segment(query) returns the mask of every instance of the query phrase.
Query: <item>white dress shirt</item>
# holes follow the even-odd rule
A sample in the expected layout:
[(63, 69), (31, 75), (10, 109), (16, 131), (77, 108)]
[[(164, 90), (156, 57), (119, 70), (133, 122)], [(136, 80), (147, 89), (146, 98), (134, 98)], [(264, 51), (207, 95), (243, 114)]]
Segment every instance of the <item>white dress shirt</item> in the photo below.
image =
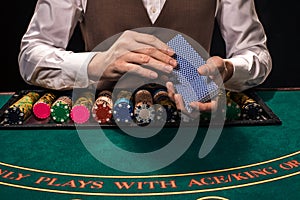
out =
[[(88, 78), (87, 69), (87, 65), (94, 55), (94, 52), (87, 52), (77, 53), (70, 51), (65, 51), (76, 25), (81, 19), (82, 15), (85, 11), (88, 0), (38, 0), (34, 13), (27, 30), (22, 39), (21, 44), (19, 58), (19, 64), (21, 76), (27, 83), (41, 86), (47, 88), (61, 90), (76, 87), (87, 87), (90, 82)], [(225, 83), (225, 88), (234, 91), (242, 91), (261, 84), (266, 78), (270, 71), (272, 66), (272, 61), (266, 46), (266, 36), (263, 28), (256, 14), (253, 0), (217, 0), (216, 18), (220, 26), (221, 33), (226, 43), (226, 57), (234, 64), (234, 72), (232, 78)], [(166, 0), (142, 0), (149, 16), (150, 20), (154, 23), (163, 8), (164, 4)], [(76, 77), (80, 77), (80, 79), (75, 80)]]

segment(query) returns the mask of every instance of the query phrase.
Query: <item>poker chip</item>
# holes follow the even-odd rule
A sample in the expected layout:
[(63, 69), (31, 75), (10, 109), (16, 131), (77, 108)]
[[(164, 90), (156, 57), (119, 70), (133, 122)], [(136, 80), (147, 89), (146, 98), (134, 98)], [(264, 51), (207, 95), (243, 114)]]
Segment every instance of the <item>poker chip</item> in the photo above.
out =
[(85, 92), (79, 97), (77, 99), (73, 105), (73, 106), (70, 113), (71, 118), (75, 123), (82, 124), (87, 122), (90, 118), (91, 114), (90, 109), (91, 111), (94, 102), (93, 101), (94, 98), (93, 93), (89, 92)]
[(227, 95), (240, 106), (241, 110), (241, 115), (243, 119), (250, 120), (258, 120), (262, 119), (262, 116), (263, 110), (260, 104), (259, 104), (253, 99), (248, 96), (244, 93), (231, 92), (227, 92)]
[(151, 92), (145, 89), (140, 89), (142, 90), (138, 90), (136, 93), (134, 98), (135, 102), (136, 103), (145, 102), (143, 103), (148, 103), (149, 105), (153, 105), (153, 101), (152, 94), (150, 93)]
[(4, 123), (12, 125), (19, 125), (23, 124), (26, 119), (31, 115), (32, 111), (33, 104), (38, 100), (40, 96), (39, 93), (35, 92), (28, 92), (27, 94), (22, 97), (17, 101), (10, 106), (9, 108), (4, 111)]
[(258, 120), (262, 119), (262, 115), (261, 115), (263, 112), (263, 110), (259, 103), (254, 102), (253, 103), (249, 103), (244, 106), (243, 107), (242, 112), (242, 116), (244, 119), (253, 120)]
[(11, 107), (6, 110), (5, 109), (4, 116), (4, 123), (12, 125), (19, 125), (23, 124), (24, 120), (25, 120), (25, 116), (24, 112), (22, 112), (20, 108), (16, 107)]
[(124, 90), (121, 90), (117, 95), (117, 99), (124, 98), (130, 100), (132, 97), (132, 92)]
[(90, 116), (90, 111), (86, 106), (82, 105), (75, 105), (77, 106), (73, 106), (70, 113), (71, 119), (76, 123), (81, 124), (85, 123), (89, 120)]
[(174, 123), (179, 122), (180, 118), (179, 111), (172, 106), (164, 104), (164, 105), (159, 104), (155, 104), (154, 106), (155, 110), (155, 120), (159, 122), (163, 122), (163, 120), (165, 120), (164, 122), (170, 123)]
[(134, 99), (135, 99), (134, 116), (135, 121), (140, 125), (144, 125), (148, 124), (152, 121), (154, 120), (155, 114), (155, 110), (153, 106), (153, 102), (152, 95), (149, 91), (145, 89), (141, 89), (136, 92)]
[(131, 122), (132, 121), (133, 113), (133, 107), (132, 103), (129, 99), (125, 98), (119, 98), (114, 104), (113, 113), (113, 117), (116, 122), (127, 123)]
[(72, 101), (70, 97), (68, 96), (60, 96), (52, 105), (50, 110), (51, 114), (50, 112), (51, 117), (53, 120), (54, 121), (58, 123), (62, 123), (67, 122), (70, 118), (70, 112), (72, 104)]
[(241, 109), (239, 105), (231, 99), (229, 98), (227, 98), (226, 109), (226, 120), (238, 120), (240, 119), (242, 114), (241, 113)]
[(113, 109), (112, 94), (110, 91), (105, 90), (101, 92), (100, 92), (97, 99), (96, 100), (93, 105), (92, 110), (92, 115), (95, 121), (99, 123), (99, 124), (103, 124), (107, 123), (111, 121), (113, 115), (112, 110)]
[(211, 119), (211, 113), (209, 112), (200, 112), (200, 121), (210, 121)]
[(168, 93), (168, 92), (162, 89), (160, 89), (154, 92), (154, 94), (153, 99), (155, 104), (157, 104), (157, 106), (155, 106), (156, 113), (155, 118), (156, 120), (160, 121), (164, 119), (167, 121), (165, 122), (173, 122), (171, 123), (177, 122), (180, 118), (179, 113), (176, 107), (176, 104), (169, 98)]
[(138, 124), (140, 125), (144, 125), (148, 124), (152, 121), (154, 120), (155, 115), (155, 111), (154, 107), (146, 103), (139, 103), (135, 105), (134, 114), (135, 119)]
[(45, 93), (33, 106), (33, 112), (36, 117), (40, 119), (45, 119), (49, 117), (51, 113), (51, 106), (55, 100), (56, 97), (57, 96), (52, 93), (48, 92), (50, 93)]
[(98, 123), (103, 124), (104, 124), (111, 121), (112, 115), (112, 109), (107, 103), (99, 101), (97, 101), (94, 105), (92, 109), (92, 115), (93, 117)]

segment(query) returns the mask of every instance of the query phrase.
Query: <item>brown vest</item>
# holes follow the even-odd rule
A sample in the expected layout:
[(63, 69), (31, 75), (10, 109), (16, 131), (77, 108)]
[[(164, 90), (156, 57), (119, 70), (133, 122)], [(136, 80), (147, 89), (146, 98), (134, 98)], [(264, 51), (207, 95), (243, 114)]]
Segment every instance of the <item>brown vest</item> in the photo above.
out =
[(98, 44), (110, 37), (123, 31), (143, 27), (158, 27), (170, 29), (183, 33), (195, 40), (200, 44), (201, 44), (209, 53), (214, 24), (214, 17), (216, 6), (216, 0), (167, 0), (160, 15), (153, 25), (148, 17), (147, 12), (141, 0), (87, 0), (87, 8), (81, 26), (86, 50), (89, 51), (93, 50)]

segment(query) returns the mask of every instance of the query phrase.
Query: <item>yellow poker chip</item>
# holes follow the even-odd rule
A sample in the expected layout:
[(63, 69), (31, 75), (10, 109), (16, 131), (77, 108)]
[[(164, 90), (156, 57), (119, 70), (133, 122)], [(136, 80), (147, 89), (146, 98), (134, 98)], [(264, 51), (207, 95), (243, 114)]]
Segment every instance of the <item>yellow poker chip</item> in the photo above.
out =
[(8, 108), (4, 113), (4, 122), (10, 124), (16, 124), (20, 125), (30, 116), (32, 112), (32, 108), (34, 104), (38, 99), (41, 96), (36, 92), (28, 92), (27, 94), (22, 97)]

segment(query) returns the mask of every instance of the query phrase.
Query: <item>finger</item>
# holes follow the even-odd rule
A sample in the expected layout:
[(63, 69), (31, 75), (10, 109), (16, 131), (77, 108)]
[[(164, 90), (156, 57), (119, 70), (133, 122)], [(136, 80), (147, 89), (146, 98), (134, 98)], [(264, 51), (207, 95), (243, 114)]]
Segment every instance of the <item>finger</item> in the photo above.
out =
[(174, 102), (175, 100), (174, 96), (175, 94), (175, 90), (174, 86), (172, 82), (168, 82), (167, 81), (166, 86), (168, 93), (169, 98), (173, 100)]
[[(121, 61), (125, 61), (123, 62), (138, 64), (143, 65), (148, 67), (146, 68), (150, 68), (154, 70), (163, 72), (164, 73), (170, 73), (173, 71), (173, 67), (157, 60), (153, 59), (151, 56), (140, 53), (130, 52), (128, 53), (127, 53), (118, 59)], [(127, 69), (125, 68), (123, 69), (119, 69), (121, 70), (125, 70), (124, 74), (125, 73)]]
[(180, 94), (174, 94), (174, 98), (177, 109), (181, 111), (181, 112), (188, 113), (188, 112), (185, 107), (184, 104), (182, 97)]
[(125, 71), (145, 78), (154, 79), (158, 78), (158, 74), (154, 71), (148, 69), (136, 64), (131, 63), (127, 63), (125, 67), (126, 70)]
[(175, 103), (177, 107), (177, 109), (181, 111), (181, 113), (182, 113), (188, 116), (189, 117), (196, 119), (197, 118), (200, 116), (200, 113), (198, 109), (195, 109), (190, 112), (187, 110), (185, 106), (181, 95), (179, 94), (175, 94), (174, 96), (175, 100)]
[[(147, 55), (160, 62), (162, 66), (168, 65), (166, 66), (172, 66), (173, 68), (177, 66), (177, 60), (171, 57), (174, 55), (174, 51), (170, 48), (163, 42), (154, 36), (152, 35), (130, 31), (125, 31), (118, 44), (121, 48), (121, 46), (125, 46), (129, 50), (124, 52), (124, 54), (129, 52), (131, 51)], [(164, 71), (164, 69), (160, 69), (158, 70)], [(169, 67), (169, 72), (171, 71)]]
[(173, 56), (175, 53), (176, 52), (165, 43), (160, 40), (156, 37), (152, 35), (148, 34), (141, 33), (137, 33), (134, 38), (135, 38), (135, 41), (145, 44), (149, 44), (153, 47), (157, 48), (158, 49), (164, 53), (170, 56)]
[(138, 55), (134, 53), (127, 53), (127, 54), (118, 59), (110, 69), (112, 75), (115, 74), (115, 76), (121, 76), (127, 73), (127, 72), (133, 74), (143, 77), (147, 78), (154, 79), (158, 78), (158, 74), (156, 72), (146, 68), (142, 67), (139, 63), (139, 62), (143, 62), (146, 60), (144, 56)]
[(205, 112), (209, 112), (214, 111), (217, 107), (217, 101), (214, 100), (209, 102), (204, 103), (200, 102), (194, 102), (190, 103), (190, 106), (194, 109)]
[(167, 83), (169, 81), (169, 77), (163, 74), (161, 75), (160, 73), (159, 78), (160, 79), (162, 83)]
[(216, 56), (209, 58), (206, 63), (198, 68), (198, 70), (199, 74), (209, 76), (216, 76), (223, 72), (225, 69), (225, 64), (222, 58), (218, 57), (219, 56)]
[(219, 74), (218, 68), (210, 63), (207, 63), (201, 66), (197, 69), (199, 74), (205, 76), (213, 76), (217, 74), (218, 72)]
[(175, 67), (177, 67), (177, 63), (176, 59), (172, 58), (171, 56), (160, 50), (156, 48), (152, 47), (146, 47), (148, 48), (139, 49), (135, 50), (135, 52), (140, 53), (151, 56), (153, 59), (158, 61), (162, 63), (162, 65), (169, 65), (174, 68)]

